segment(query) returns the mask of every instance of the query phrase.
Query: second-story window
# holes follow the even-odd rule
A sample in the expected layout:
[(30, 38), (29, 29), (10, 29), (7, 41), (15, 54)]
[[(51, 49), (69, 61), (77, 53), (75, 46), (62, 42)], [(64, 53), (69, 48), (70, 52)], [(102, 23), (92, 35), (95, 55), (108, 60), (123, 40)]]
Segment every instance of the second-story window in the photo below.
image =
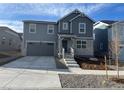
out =
[(79, 23), (79, 33), (86, 33), (86, 24), (84, 23)]
[(48, 25), (47, 32), (49, 34), (53, 34), (54, 32), (54, 25)]
[(68, 30), (68, 24), (69, 23), (65, 22), (63, 24), (63, 30)]
[(36, 24), (29, 24), (29, 32), (32, 33), (36, 33)]

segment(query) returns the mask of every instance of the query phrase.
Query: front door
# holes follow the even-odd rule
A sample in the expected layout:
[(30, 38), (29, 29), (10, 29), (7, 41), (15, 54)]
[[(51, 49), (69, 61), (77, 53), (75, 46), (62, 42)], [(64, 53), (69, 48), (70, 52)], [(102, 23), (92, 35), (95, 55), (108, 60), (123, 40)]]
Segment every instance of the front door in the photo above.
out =
[(66, 53), (67, 53), (67, 40), (62, 40), (62, 47), (64, 48)]

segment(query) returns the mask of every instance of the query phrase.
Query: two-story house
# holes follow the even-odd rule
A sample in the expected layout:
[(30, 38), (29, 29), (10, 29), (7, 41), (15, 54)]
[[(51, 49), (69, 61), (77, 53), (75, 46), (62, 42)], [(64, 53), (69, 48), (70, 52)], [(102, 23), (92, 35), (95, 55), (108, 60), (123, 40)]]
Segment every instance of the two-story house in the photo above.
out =
[(94, 21), (86, 15), (78, 10), (77, 9), (66, 15), (56, 22), (40, 21), (24, 20), (24, 33), (23, 46), (22, 51), (25, 56), (58, 56), (62, 55), (62, 50), (64, 47), (64, 52), (66, 53), (70, 53), (72, 48), (74, 51), (74, 55), (81, 56), (93, 56), (93, 27)]

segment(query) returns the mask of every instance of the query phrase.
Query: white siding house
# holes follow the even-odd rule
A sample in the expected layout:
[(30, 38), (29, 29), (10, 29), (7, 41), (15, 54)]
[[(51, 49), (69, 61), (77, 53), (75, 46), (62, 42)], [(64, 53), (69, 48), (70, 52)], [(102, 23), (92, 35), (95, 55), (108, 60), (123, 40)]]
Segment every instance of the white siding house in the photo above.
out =
[[(119, 59), (120, 61), (124, 61), (124, 21), (120, 21), (118, 22), (117, 22), (111, 25), (111, 27), (109, 29), (108, 33), (109, 39), (108, 37), (109, 44), (114, 40), (116, 36), (115, 36), (117, 31), (118, 35), (118, 40), (120, 41), (119, 46), (120, 46), (119, 51)], [(115, 53), (111, 53), (113, 54), (112, 58), (115, 59), (114, 54)]]

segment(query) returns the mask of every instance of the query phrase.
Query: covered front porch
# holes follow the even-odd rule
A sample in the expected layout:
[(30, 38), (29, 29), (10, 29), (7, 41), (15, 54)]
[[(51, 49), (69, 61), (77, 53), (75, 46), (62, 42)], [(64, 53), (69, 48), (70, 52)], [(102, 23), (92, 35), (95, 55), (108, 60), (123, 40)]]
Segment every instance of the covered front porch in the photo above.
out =
[[(58, 35), (58, 56), (61, 57), (64, 55), (74, 55), (74, 51), (75, 45), (74, 46), (75, 42), (75, 35)], [(63, 53), (64, 53), (64, 54), (63, 55)]]

